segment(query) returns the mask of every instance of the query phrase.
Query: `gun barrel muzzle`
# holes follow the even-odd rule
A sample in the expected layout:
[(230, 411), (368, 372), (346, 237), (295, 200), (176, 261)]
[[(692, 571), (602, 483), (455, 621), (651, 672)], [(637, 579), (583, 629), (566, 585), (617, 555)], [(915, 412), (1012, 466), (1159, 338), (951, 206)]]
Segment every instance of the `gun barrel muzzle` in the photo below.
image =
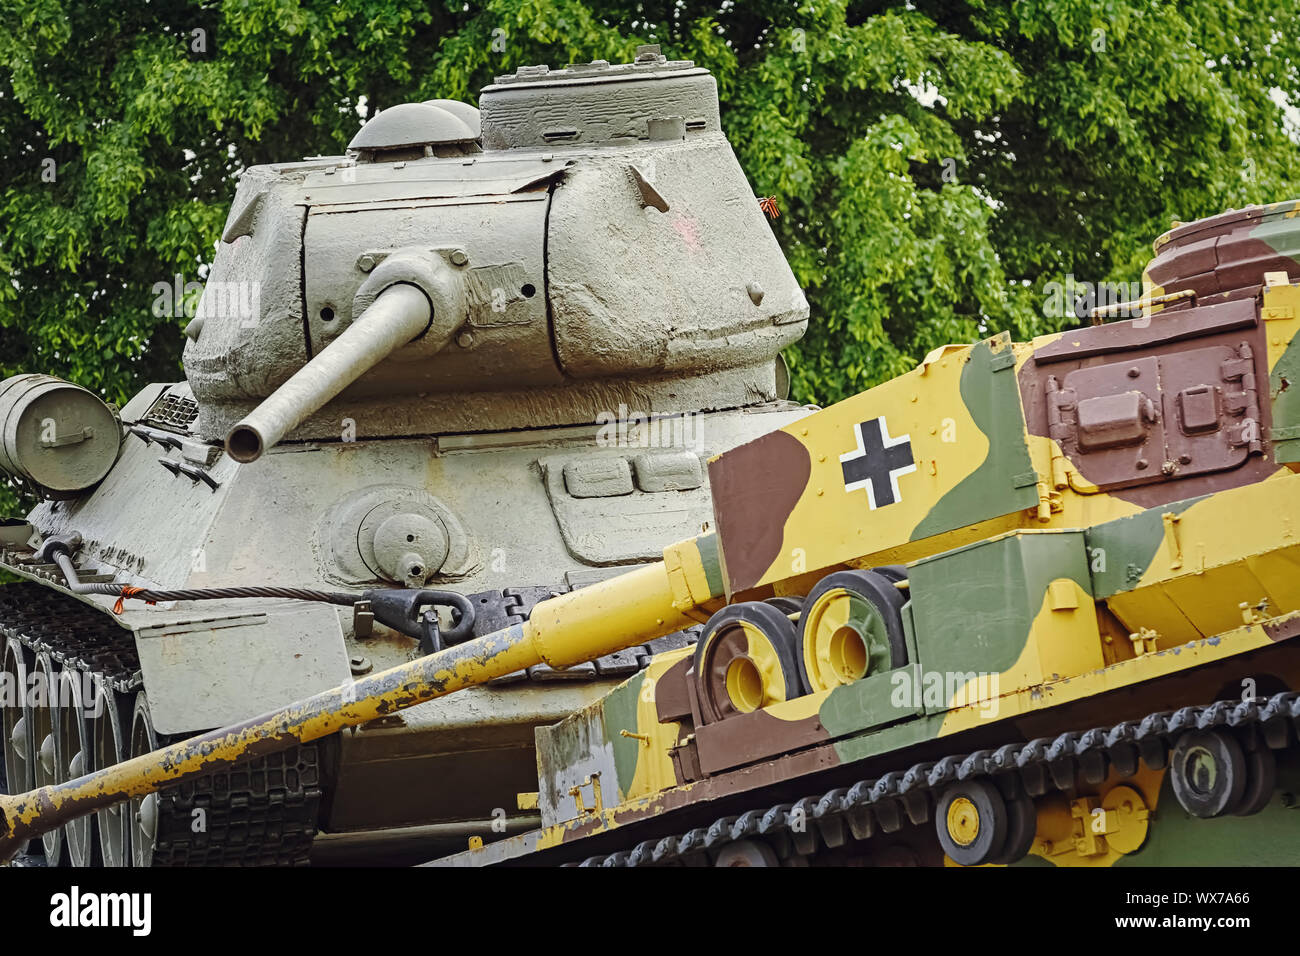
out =
[(413, 284), (398, 283), (387, 287), (347, 329), (229, 431), (226, 440), (226, 453), (241, 463), (254, 461), (280, 441), (304, 420), (380, 361), (424, 332), (431, 320), (431, 306), (425, 294)]

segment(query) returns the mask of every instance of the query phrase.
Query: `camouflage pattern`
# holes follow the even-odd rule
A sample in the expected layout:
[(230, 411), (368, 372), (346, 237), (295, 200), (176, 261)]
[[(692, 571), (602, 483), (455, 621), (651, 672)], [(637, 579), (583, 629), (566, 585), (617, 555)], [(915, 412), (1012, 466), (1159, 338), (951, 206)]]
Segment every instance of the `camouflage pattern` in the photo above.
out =
[[(710, 460), (723, 589), (732, 608), (753, 601), (788, 610), (789, 627), (730, 616), (694, 650), (663, 655), (607, 696), (538, 735), (541, 829), (449, 858), (450, 865), (581, 862), (604, 866), (655, 863), (953, 862), (936, 839), (936, 826), (955, 839), (965, 822), (945, 790), (968, 777), (999, 781), (1005, 800), (1033, 798), (1021, 848), (996, 862), (1057, 866), (1300, 863), (1293, 811), (1300, 757), (1295, 745), (1300, 675), (1300, 488), (1294, 394), (1300, 325), (1297, 203), (1247, 209), (1178, 228), (1160, 239), (1146, 277), (1167, 291), (1196, 292), (1129, 319), (1014, 343), (1004, 335), (931, 353), (916, 370)], [(1198, 727), (1228, 727), (1245, 748), (1246, 794), (1210, 820), (1189, 814), (1171, 789), (1181, 736)], [(790, 660), (770, 651), (783, 643), (804, 656), (800, 693), (788, 694)], [(897, 639), (881, 630), (891, 606), (881, 582), (900, 590)]]

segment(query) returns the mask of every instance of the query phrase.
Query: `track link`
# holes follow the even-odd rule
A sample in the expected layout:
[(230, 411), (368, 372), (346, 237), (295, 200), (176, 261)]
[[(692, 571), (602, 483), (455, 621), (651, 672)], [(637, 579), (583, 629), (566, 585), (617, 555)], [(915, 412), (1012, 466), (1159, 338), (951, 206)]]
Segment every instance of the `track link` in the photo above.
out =
[(866, 841), (878, 833), (895, 833), (907, 822), (920, 825), (929, 821), (936, 795), (950, 784), (984, 777), (1004, 786), (1021, 786), (1033, 798), (1053, 790), (1074, 790), (1078, 776), (1091, 784), (1102, 784), (1112, 767), (1121, 779), (1135, 775), (1141, 762), (1154, 770), (1165, 770), (1173, 742), (1183, 731), (1228, 728), (1257, 736), (1255, 744), (1279, 751), (1294, 746), (1300, 729), (1300, 693), (1289, 691), (1271, 697), (1189, 706), (1102, 728), (1062, 734), (912, 765), (906, 769), (786, 803), (751, 809), (672, 836), (643, 841), (631, 849), (591, 857), (564, 865), (620, 867), (707, 864), (708, 854), (736, 841), (758, 837), (770, 841), (782, 858), (812, 855), (822, 845), (835, 849), (850, 839)]

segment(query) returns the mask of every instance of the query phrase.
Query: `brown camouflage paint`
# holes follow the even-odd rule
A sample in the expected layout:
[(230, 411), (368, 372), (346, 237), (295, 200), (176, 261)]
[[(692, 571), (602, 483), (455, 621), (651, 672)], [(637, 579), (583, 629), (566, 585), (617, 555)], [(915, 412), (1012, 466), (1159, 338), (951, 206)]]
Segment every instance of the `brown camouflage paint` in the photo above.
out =
[(719, 543), (726, 575), (728, 594), (746, 590), (759, 580), (780, 554), (785, 532), (785, 521), (804, 491), (811, 473), (811, 461), (808, 450), (798, 439), (784, 431), (776, 431), (735, 449), (709, 462), (709, 476)]
[[(1190, 360), (1171, 367), (1194, 366), (1199, 377), (1211, 377), (1206, 350), (1218, 347), (1237, 350), (1246, 344), (1253, 353), (1253, 368), (1261, 433), (1266, 436), (1271, 422), (1270, 404), (1267, 400), (1267, 342), (1254, 300), (1153, 315), (1147, 328), (1136, 327), (1133, 320), (1072, 331), (1034, 353), (1018, 373), (1028, 432), (1049, 438), (1047, 380), (1050, 375), (1062, 383), (1073, 370), (1113, 366), (1121, 370), (1126, 362), (1124, 352), (1141, 350), (1130, 359), (1135, 367), (1157, 355), (1166, 364), (1177, 356), (1188, 356)], [(1106, 493), (1146, 509), (1262, 480), (1277, 470), (1265, 442), (1263, 454), (1248, 454), (1243, 464), (1198, 474), (1162, 474), (1163, 450), (1151, 449), (1149, 470), (1144, 475), (1112, 465), (1116, 455), (1081, 453), (1071, 446), (1062, 449), (1079, 473)], [(1176, 445), (1182, 440), (1173, 394), (1165, 394), (1160, 419)], [(1193, 373), (1179, 370), (1180, 377)]]

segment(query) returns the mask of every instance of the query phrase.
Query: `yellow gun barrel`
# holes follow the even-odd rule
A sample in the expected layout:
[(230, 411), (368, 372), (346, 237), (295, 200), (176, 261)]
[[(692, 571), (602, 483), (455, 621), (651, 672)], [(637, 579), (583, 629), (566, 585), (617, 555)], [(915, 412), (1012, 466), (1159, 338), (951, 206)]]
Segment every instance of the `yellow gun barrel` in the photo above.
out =
[(189, 778), (220, 770), (245, 757), (254, 757), (325, 736), (541, 663), (564, 668), (666, 635), (695, 623), (695, 608), (722, 594), (715, 568), (716, 544), (712, 535), (666, 548), (664, 560), (543, 602), (534, 608), (529, 620), (312, 696), (236, 725), (214, 730), (63, 783), (16, 795), (0, 795), (0, 861), (9, 860), (25, 842), (76, 818)]

